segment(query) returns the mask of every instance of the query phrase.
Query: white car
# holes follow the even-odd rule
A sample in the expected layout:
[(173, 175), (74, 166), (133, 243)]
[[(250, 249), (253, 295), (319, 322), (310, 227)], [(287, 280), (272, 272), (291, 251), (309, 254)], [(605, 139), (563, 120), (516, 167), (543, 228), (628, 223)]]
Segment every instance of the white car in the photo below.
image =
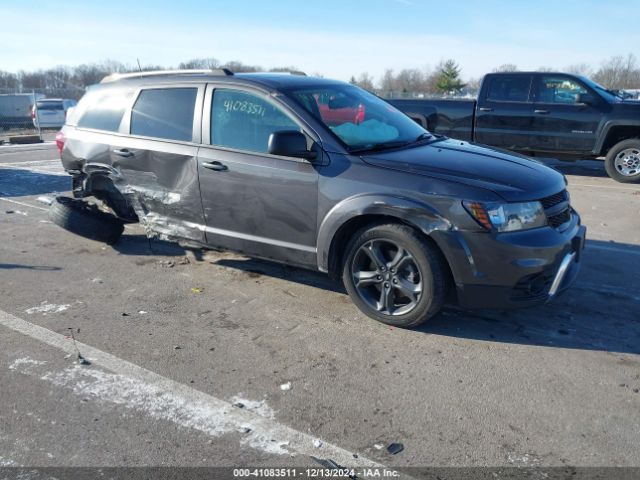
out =
[(32, 109), (32, 117), (33, 123), (36, 128), (61, 128), (65, 123), (67, 113), (69, 109), (76, 106), (77, 102), (71, 99), (50, 99), (49, 98), (37, 100)]

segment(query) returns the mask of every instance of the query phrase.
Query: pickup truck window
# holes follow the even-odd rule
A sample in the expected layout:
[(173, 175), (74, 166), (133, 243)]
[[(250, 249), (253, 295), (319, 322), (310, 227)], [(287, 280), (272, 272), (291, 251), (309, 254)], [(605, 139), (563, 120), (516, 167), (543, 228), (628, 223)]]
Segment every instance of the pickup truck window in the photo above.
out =
[(522, 75), (506, 76), (490, 77), (489, 82), (486, 99), (492, 101), (519, 102), (527, 102), (529, 98), (529, 94), (531, 85), (531, 77)]
[(579, 83), (571, 79), (564, 77), (554, 77), (546, 76), (541, 79), (537, 100), (539, 103), (549, 103), (576, 104), (577, 94), (585, 94), (589, 92)]
[(351, 150), (357, 150), (395, 145), (414, 142), (420, 136), (428, 132), (413, 120), (386, 102), (364, 90), (354, 86), (346, 85), (332, 85), (290, 92), (290, 96), (326, 126), (330, 130)]
[(288, 130), (302, 130), (287, 114), (270, 102), (256, 95), (240, 91), (228, 89), (215, 89), (213, 97), (211, 115), (211, 141), (213, 145), (242, 150), (267, 154), (269, 135), (277, 131)]

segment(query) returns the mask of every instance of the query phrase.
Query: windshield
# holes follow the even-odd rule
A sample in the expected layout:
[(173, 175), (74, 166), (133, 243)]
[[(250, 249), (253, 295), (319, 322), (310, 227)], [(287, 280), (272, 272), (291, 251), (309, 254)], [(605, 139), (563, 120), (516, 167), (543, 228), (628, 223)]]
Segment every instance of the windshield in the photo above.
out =
[(607, 89), (599, 84), (585, 77), (580, 76), (581, 80), (585, 83), (592, 88), (596, 90), (604, 97), (608, 100), (611, 101), (622, 98), (619, 94), (611, 90)]
[(331, 130), (347, 147), (350, 151), (398, 147), (415, 142), (429, 135), (427, 131), (407, 116), (389, 104), (372, 94), (356, 86), (339, 84), (293, 91), (289, 94), (301, 105)]

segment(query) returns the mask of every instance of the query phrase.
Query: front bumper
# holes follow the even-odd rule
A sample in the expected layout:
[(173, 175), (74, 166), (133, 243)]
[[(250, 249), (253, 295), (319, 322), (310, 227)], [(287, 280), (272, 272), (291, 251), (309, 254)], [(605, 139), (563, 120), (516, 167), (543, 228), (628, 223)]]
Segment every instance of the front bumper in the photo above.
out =
[(464, 308), (516, 308), (543, 304), (558, 296), (572, 284), (579, 272), (585, 242), (586, 228), (580, 224), (580, 217), (573, 211), (571, 223), (562, 231), (548, 227), (534, 230), (494, 235), (483, 232), (457, 232), (445, 241), (438, 241), (448, 260), (456, 283), (457, 303)]

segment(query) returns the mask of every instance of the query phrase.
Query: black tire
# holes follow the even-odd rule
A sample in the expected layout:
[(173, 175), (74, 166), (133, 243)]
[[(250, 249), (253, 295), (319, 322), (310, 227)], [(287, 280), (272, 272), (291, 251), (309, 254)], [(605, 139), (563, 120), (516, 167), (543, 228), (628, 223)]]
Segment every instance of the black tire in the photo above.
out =
[[(605, 168), (608, 175), (613, 179), (622, 183), (640, 183), (640, 139), (635, 138), (633, 139), (623, 140), (612, 147), (607, 154), (605, 161)], [(630, 171), (631, 174), (624, 174), (616, 164), (617, 157), (625, 151), (634, 152), (636, 166), (634, 171), (633, 167)]]
[(84, 237), (109, 244), (113, 244), (117, 242), (122, 234), (124, 229), (123, 222), (113, 215), (100, 210), (97, 206), (82, 200), (59, 196), (55, 198), (49, 209), (49, 217), (52, 222), (71, 232)]
[[(362, 229), (355, 234), (346, 247), (342, 275), (345, 287), (355, 305), (366, 315), (383, 323), (404, 328), (410, 328), (418, 326), (438, 313), (444, 303), (448, 288), (448, 273), (445, 261), (437, 247), (411, 227), (400, 224), (387, 223), (371, 225)], [(393, 258), (401, 254), (400, 247), (411, 258), (405, 261), (405, 273), (399, 268), (392, 273)], [(361, 279), (374, 271), (381, 274), (376, 276), (375, 284), (357, 287), (355, 276)], [(383, 306), (383, 289), (392, 291), (392, 299), (385, 302), (392, 304), (389, 308)], [(382, 251), (383, 259), (376, 264), (369, 253), (373, 250)], [(416, 298), (404, 297), (403, 288), (407, 284), (417, 289), (411, 295)], [(365, 269), (373, 271), (360, 271), (358, 266), (364, 261), (371, 264)], [(386, 261), (386, 268), (381, 266)], [(394, 245), (399, 249), (393, 250)]]

